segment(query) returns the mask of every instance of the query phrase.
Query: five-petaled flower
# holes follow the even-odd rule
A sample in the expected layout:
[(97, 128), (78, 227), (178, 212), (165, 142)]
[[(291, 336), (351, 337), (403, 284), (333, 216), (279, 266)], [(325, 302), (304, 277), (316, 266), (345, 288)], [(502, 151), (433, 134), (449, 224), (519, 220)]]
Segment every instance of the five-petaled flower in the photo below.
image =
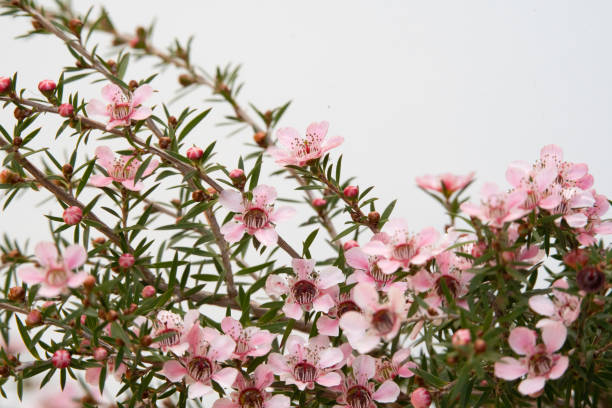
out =
[[(136, 174), (142, 162), (133, 156), (115, 156), (111, 149), (106, 146), (100, 146), (96, 148), (96, 154), (98, 162), (106, 171), (109, 176), (97, 175), (91, 176), (89, 180), (92, 185), (99, 187), (106, 187), (114, 181), (120, 183), (129, 190), (138, 191), (143, 188), (143, 184), (140, 180), (135, 182)], [(159, 163), (156, 159), (150, 161), (147, 167), (143, 172), (141, 177), (145, 177), (153, 173)]]
[(271, 147), (267, 150), (275, 159), (276, 162), (283, 165), (292, 165), (303, 166), (307, 164), (311, 161), (321, 157), (328, 151), (335, 147), (339, 146), (343, 141), (343, 137), (338, 136), (325, 140), (329, 124), (326, 121), (310, 124), (307, 129), (305, 139), (299, 135), (298, 131), (290, 127), (282, 128), (277, 131), (277, 137), (279, 142), (284, 148)]
[(111, 83), (103, 87), (102, 92), (102, 96), (109, 103), (106, 104), (96, 99), (90, 100), (86, 107), (88, 115), (99, 115), (108, 117), (109, 121), (105, 130), (111, 130), (118, 126), (129, 126), (132, 120), (143, 120), (148, 118), (152, 113), (151, 108), (139, 106), (152, 95), (153, 89), (148, 85), (143, 85), (135, 89), (133, 93), (125, 92), (117, 85)]

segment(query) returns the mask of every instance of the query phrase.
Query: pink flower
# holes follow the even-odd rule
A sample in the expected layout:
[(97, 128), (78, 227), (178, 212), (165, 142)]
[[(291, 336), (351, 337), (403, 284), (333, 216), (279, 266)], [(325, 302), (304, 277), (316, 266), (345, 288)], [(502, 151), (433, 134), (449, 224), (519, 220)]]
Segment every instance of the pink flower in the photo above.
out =
[(271, 333), (267, 330), (262, 330), (254, 326), (243, 328), (240, 322), (229, 316), (222, 320), (221, 325), (223, 332), (232, 338), (236, 343), (236, 348), (232, 357), (245, 362), (248, 357), (256, 357), (265, 355), (270, 351), (272, 343), (276, 336), (275, 334)]
[(583, 245), (588, 246), (593, 245), (596, 241), (595, 236), (599, 234), (612, 234), (612, 221), (608, 220), (604, 221), (600, 218), (608, 211), (610, 205), (607, 199), (604, 195), (597, 194), (594, 189), (590, 191), (594, 199), (594, 203), (592, 207), (587, 208), (582, 211), (587, 219), (586, 225), (578, 229), (579, 233), (577, 240)]
[(154, 324), (154, 337), (164, 336), (161, 340), (152, 344), (152, 347), (159, 347), (163, 352), (170, 351), (180, 356), (184, 354), (189, 346), (187, 339), (187, 335), (194, 326), (198, 320), (199, 314), (198, 310), (191, 310), (186, 313), (185, 317), (185, 321), (178, 315), (168, 311), (160, 310), (157, 315)]
[(405, 298), (401, 289), (392, 286), (387, 293), (388, 301), (381, 305), (377, 290), (373, 285), (365, 283), (359, 283), (353, 288), (354, 294), (354, 299), (362, 313), (354, 311), (346, 312), (340, 319), (340, 326), (343, 330), (351, 346), (361, 353), (366, 353), (375, 348), (381, 338), (387, 341), (395, 337), (399, 331), (402, 322), (407, 313)]
[(470, 329), (459, 329), (453, 334), (452, 339), (452, 344), (455, 346), (464, 346), (470, 343), (471, 341), (471, 334), (469, 330)]
[(59, 369), (61, 369), (65, 368), (69, 366), (71, 361), (71, 357), (70, 353), (66, 350), (62, 349), (55, 351), (52, 358), (52, 362), (53, 366)]
[(171, 382), (177, 382), (184, 378), (188, 385), (188, 398), (198, 398), (213, 391), (211, 380), (213, 380), (222, 386), (229, 387), (233, 384), (238, 374), (237, 369), (230, 367), (223, 368), (218, 364), (227, 360), (233, 355), (236, 344), (229, 336), (222, 335), (212, 328), (201, 328), (198, 320), (192, 327), (186, 337), (189, 345), (188, 354), (178, 360), (169, 360), (164, 364), (162, 372)]
[(129, 126), (131, 120), (143, 120), (148, 118), (152, 113), (151, 108), (139, 107), (142, 103), (152, 95), (153, 89), (148, 85), (143, 85), (139, 87), (132, 93), (125, 94), (119, 86), (112, 83), (102, 87), (102, 97), (110, 103), (106, 104), (96, 99), (92, 99), (87, 105), (87, 113), (90, 115), (99, 115), (109, 117), (109, 122), (106, 127), (107, 131), (119, 126)]
[(360, 312), (359, 308), (353, 299), (353, 289), (348, 293), (341, 293), (337, 286), (330, 289), (328, 293), (334, 301), (334, 306), (330, 308), (326, 315), (324, 314), (320, 316), (316, 323), (319, 333), (328, 336), (337, 336), (339, 333), (339, 319), (347, 312), (351, 311)]
[(406, 288), (406, 282), (395, 282), (396, 275), (394, 273), (397, 269), (397, 263), (390, 261), (383, 256), (368, 256), (361, 247), (353, 247), (345, 252), (345, 256), (347, 264), (356, 270), (347, 278), (347, 284), (351, 284), (356, 282), (374, 284), (377, 289), (385, 291), (392, 287), (398, 287), (402, 289)]
[(81, 220), (83, 214), (81, 208), (80, 208), (76, 206), (71, 206), (67, 208), (66, 208), (63, 213), (63, 218), (64, 222), (68, 225), (74, 225), (78, 224)]
[(380, 233), (375, 235), (371, 241), (364, 246), (364, 251), (369, 254), (383, 256), (389, 260), (378, 261), (378, 265), (384, 270), (396, 270), (401, 267), (408, 268), (411, 264), (418, 265), (422, 265), (434, 256), (433, 245), (439, 238), (439, 234), (435, 229), (430, 227), (422, 230), (417, 235), (412, 235), (409, 230), (406, 220), (401, 218), (395, 218), (386, 223)]
[(328, 266), (315, 273), (314, 269), (316, 261), (309, 259), (301, 259), (297, 258), (292, 260), (292, 265), (296, 276), (289, 279), (288, 284), (281, 278), (277, 275), (270, 275), (266, 282), (266, 293), (276, 295), (287, 294), (283, 311), (287, 317), (298, 320), (302, 317), (303, 311), (309, 311), (313, 309), (320, 312), (327, 313), (334, 305), (334, 301), (332, 297), (328, 292), (329, 290), (345, 280), (344, 275), (340, 269), (332, 266)]
[(307, 344), (304, 338), (294, 335), (290, 335), (287, 340), (286, 347), (288, 354), (284, 356), (278, 353), (271, 353), (268, 359), (268, 363), (275, 373), (287, 384), (294, 384), (302, 391), (307, 388), (313, 390), (315, 382), (325, 387), (337, 386), (341, 381), (341, 376), (335, 371), (343, 366), (344, 354), (340, 348), (331, 347), (328, 337), (320, 335), (310, 339)]
[(357, 241), (353, 240), (349, 240), (344, 243), (343, 246), (344, 251), (348, 251), (350, 249), (355, 247), (359, 247), (359, 245)]
[(415, 363), (408, 360), (410, 356), (410, 350), (407, 348), (403, 348), (394, 353), (391, 359), (385, 356), (376, 359), (376, 373), (374, 377), (375, 380), (382, 383), (388, 380), (392, 380), (398, 376), (405, 378), (411, 378), (414, 374), (410, 369), (418, 366)]
[(370, 380), (376, 375), (376, 362), (371, 356), (365, 355), (360, 355), (352, 362), (352, 377), (345, 378), (341, 385), (341, 390), (342, 394), (337, 398), (337, 407), (348, 408), (376, 408), (374, 401), (382, 403), (390, 403), (395, 401), (400, 393), (399, 386), (391, 380), (384, 381), (376, 391), (374, 385)]
[(277, 137), (279, 142), (284, 148), (272, 147), (267, 150), (275, 159), (276, 163), (284, 165), (292, 165), (303, 166), (312, 160), (320, 158), (328, 151), (342, 143), (344, 139), (339, 136), (334, 137), (324, 142), (329, 125), (328, 122), (324, 122), (310, 124), (307, 129), (305, 138), (302, 138), (296, 130), (292, 128), (282, 128), (277, 131)]
[(83, 247), (79, 245), (71, 245), (64, 250), (63, 258), (59, 257), (57, 249), (53, 243), (41, 242), (35, 248), (35, 253), (38, 263), (43, 268), (38, 268), (34, 266), (23, 266), (18, 269), (18, 275), (21, 280), (29, 284), (41, 284), (41, 288), (38, 293), (44, 297), (53, 297), (65, 292), (68, 287), (73, 288), (79, 287), (84, 281), (88, 275), (87, 272), (74, 273), (73, 271), (83, 265), (87, 258), (87, 253)]
[(518, 354), (525, 357), (518, 359), (510, 357), (502, 357), (500, 361), (496, 362), (494, 368), (495, 376), (507, 380), (514, 380), (527, 374), (527, 378), (521, 381), (518, 388), (519, 392), (525, 395), (531, 395), (537, 393), (544, 388), (547, 379), (557, 379), (562, 376), (568, 366), (569, 360), (567, 356), (563, 356), (555, 353), (563, 346), (567, 333), (566, 327), (561, 322), (552, 322), (544, 325), (537, 324), (541, 327), (543, 343), (536, 345), (536, 332), (525, 327), (517, 327), (511, 331), (508, 341), (511, 348)]
[[(549, 319), (543, 319), (537, 324), (556, 321), (560, 322), (569, 327), (577, 318), (580, 312), (581, 297), (572, 295), (557, 289), (552, 289), (553, 301), (547, 295), (538, 295), (532, 296), (529, 300), (529, 305), (532, 310), (541, 315), (549, 317)], [(568, 282), (563, 279), (558, 279), (551, 285), (556, 288), (568, 290)]]
[(474, 180), (474, 171), (466, 175), (457, 175), (449, 173), (446, 173), (438, 175), (426, 175), (416, 178), (417, 185), (423, 189), (447, 194), (449, 196), (455, 192), (464, 188)]
[(252, 378), (246, 379), (240, 374), (236, 377), (234, 388), (238, 390), (231, 393), (231, 399), (225, 398), (219, 399), (213, 403), (212, 408), (249, 408), (253, 407), (264, 408), (290, 408), (291, 399), (285, 395), (279, 394), (273, 395), (265, 390), (274, 382), (274, 374), (268, 365), (262, 364), (255, 369)]
[(275, 230), (275, 223), (289, 218), (295, 214), (295, 210), (285, 206), (274, 210), (274, 202), (277, 196), (276, 188), (265, 185), (258, 185), (253, 191), (253, 200), (249, 201), (243, 198), (242, 194), (236, 191), (230, 190), (226, 190), (222, 191), (219, 197), (219, 203), (231, 211), (238, 213), (234, 218), (234, 221), (225, 224), (221, 229), (221, 231), (227, 241), (231, 243), (239, 241), (242, 237), (245, 231), (250, 235), (254, 235), (260, 242), (267, 246), (271, 246), (277, 244), (278, 236)]
[[(98, 162), (106, 171), (109, 176), (95, 175), (90, 177), (90, 181), (94, 186), (101, 187), (107, 186), (114, 181), (120, 183), (129, 190), (138, 191), (142, 189), (143, 185), (141, 181), (135, 183), (134, 178), (142, 162), (133, 156), (120, 156), (116, 157), (110, 148), (106, 146), (100, 146), (96, 148), (96, 154)], [(151, 160), (149, 164), (142, 174), (142, 178), (151, 174), (157, 167), (159, 163), (157, 160)]]
[(480, 219), (483, 223), (488, 224), (493, 227), (500, 228), (507, 222), (513, 222), (530, 212), (522, 207), (526, 200), (527, 194), (522, 190), (517, 190), (511, 193), (506, 193), (500, 192), (497, 186), (492, 183), (486, 183), (482, 189), (482, 194), (483, 198), (480, 206), (472, 203), (466, 202), (461, 205), (461, 210), (473, 217)]

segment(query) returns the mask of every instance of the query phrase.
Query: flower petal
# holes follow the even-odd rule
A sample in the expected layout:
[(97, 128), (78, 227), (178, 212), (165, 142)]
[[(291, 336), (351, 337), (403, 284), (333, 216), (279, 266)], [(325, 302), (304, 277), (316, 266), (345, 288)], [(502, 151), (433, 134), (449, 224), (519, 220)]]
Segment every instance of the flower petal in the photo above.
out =
[(153, 91), (153, 89), (150, 85), (146, 84), (144, 84), (135, 89), (132, 95), (132, 102), (134, 107), (138, 106), (152, 95)]
[(528, 302), (531, 309), (537, 313), (541, 315), (547, 316), (551, 316), (555, 313), (555, 308), (554, 303), (550, 300), (548, 296), (544, 295), (537, 295), (531, 297)]
[(535, 347), (536, 341), (536, 333), (532, 330), (525, 327), (517, 327), (511, 331), (508, 340), (510, 346), (517, 354), (522, 355), (527, 355), (532, 353)]
[(111, 177), (107, 177), (102, 175), (94, 175), (90, 177), (88, 181), (93, 185), (97, 187), (105, 187), (111, 184), (113, 180)]
[(237, 369), (230, 367), (226, 367), (216, 372), (212, 377), (213, 380), (220, 384), (224, 386), (230, 387), (234, 382), (238, 373)]
[(103, 98), (110, 102), (119, 102), (123, 100), (124, 96), (123, 92), (119, 86), (113, 83), (110, 83), (102, 88), (102, 94)]
[(548, 352), (553, 353), (560, 349), (565, 342), (567, 335), (567, 328), (560, 322), (557, 322), (548, 324), (542, 327), (542, 338)]
[(377, 401), (383, 403), (390, 403), (396, 401), (399, 395), (400, 391), (399, 386), (394, 382), (390, 380), (386, 380), (372, 395), (372, 398)]
[(316, 379), (316, 382), (321, 385), (326, 387), (330, 387), (334, 386), (339, 385), (342, 379), (340, 375), (335, 372), (331, 372), (324, 375), (320, 376)]
[(152, 111), (150, 108), (146, 107), (141, 107), (136, 109), (130, 114), (129, 118), (132, 120), (136, 120), (136, 121), (140, 120), (144, 120), (148, 118), (152, 115)]
[(528, 395), (536, 393), (543, 389), (545, 385), (545, 381), (546, 381), (544, 377), (537, 377), (533, 378), (529, 378), (524, 380), (519, 384), (518, 389), (519, 392), (524, 395)]
[(278, 235), (273, 227), (259, 229), (254, 233), (255, 237), (263, 244), (270, 247), (276, 245), (278, 239)]
[(64, 250), (63, 257), (65, 267), (71, 270), (75, 269), (81, 266), (86, 262), (87, 258), (87, 252), (82, 246), (74, 244), (76, 245), (71, 245)]
[(177, 382), (181, 380), (187, 373), (186, 368), (181, 365), (178, 361), (174, 360), (170, 360), (165, 363), (164, 364), (162, 372), (164, 376), (173, 382)]
[(562, 376), (567, 369), (569, 364), (569, 358), (566, 356), (559, 356), (559, 358), (554, 365), (551, 370), (548, 374), (548, 378), (553, 379), (557, 379)]
[(35, 284), (43, 282), (45, 278), (45, 272), (33, 266), (27, 265), (21, 267), (17, 270), (17, 274), (20, 280), (28, 284)]
[(259, 185), (253, 189), (253, 203), (258, 207), (262, 208), (266, 205), (271, 204), (275, 201), (277, 196), (277, 192), (275, 188), (271, 186), (265, 185)]
[(495, 376), (507, 380), (514, 380), (524, 375), (528, 372), (528, 367), (517, 359), (510, 357), (502, 357), (499, 361), (495, 363), (494, 368), (494, 372)]
[(110, 116), (107, 108), (107, 104), (106, 104), (101, 101), (96, 99), (92, 99), (87, 103), (86, 107), (86, 111), (88, 116), (96, 115), (103, 116)]
[(225, 239), (230, 243), (234, 243), (239, 241), (242, 237), (246, 228), (244, 224), (236, 222), (231, 221), (221, 227), (220, 232), (223, 234)]
[(238, 192), (233, 190), (224, 190), (220, 193), (218, 201), (221, 205), (230, 210), (237, 213), (242, 213), (245, 209), (243, 203), (242, 195)]

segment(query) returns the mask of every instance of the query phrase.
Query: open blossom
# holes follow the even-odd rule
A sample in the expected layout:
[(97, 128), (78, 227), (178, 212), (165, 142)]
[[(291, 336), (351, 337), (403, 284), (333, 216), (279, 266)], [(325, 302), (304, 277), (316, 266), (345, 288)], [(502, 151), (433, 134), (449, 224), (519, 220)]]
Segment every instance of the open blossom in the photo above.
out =
[(336, 371), (344, 364), (345, 358), (343, 351), (339, 348), (331, 347), (328, 337), (321, 335), (309, 339), (308, 343), (301, 336), (291, 335), (287, 338), (286, 347), (287, 354), (271, 353), (268, 359), (268, 363), (275, 373), (287, 384), (294, 384), (302, 391), (307, 388), (313, 390), (315, 382), (323, 386), (328, 387), (340, 384), (341, 378)]
[(500, 228), (507, 222), (515, 221), (530, 212), (522, 207), (527, 197), (525, 191), (519, 190), (510, 193), (500, 192), (498, 187), (492, 183), (486, 183), (482, 189), (482, 200), (481, 205), (466, 202), (461, 205), (461, 210), (473, 217), (480, 219), (483, 223), (488, 224), (493, 227)]
[(266, 290), (268, 294), (280, 295), (287, 294), (285, 304), (282, 309), (286, 316), (298, 320), (302, 317), (303, 311), (308, 311), (313, 310), (326, 313), (334, 306), (334, 301), (331, 295), (328, 291), (345, 280), (344, 275), (341, 270), (333, 266), (327, 266), (317, 272), (314, 271), (315, 261), (311, 259), (303, 259), (297, 258), (292, 260), (292, 266), (295, 273), (295, 277), (291, 277), (287, 284), (279, 275), (270, 275), (266, 283)]
[(565, 279), (558, 279), (552, 285), (553, 288), (552, 293), (553, 297), (552, 301), (547, 295), (538, 295), (532, 296), (529, 300), (529, 305), (532, 310), (541, 315), (549, 317), (547, 319), (543, 319), (537, 324), (540, 324), (557, 321), (562, 323), (566, 326), (569, 326), (576, 320), (580, 313), (581, 297), (569, 294), (558, 289), (568, 289), (569, 285)]
[(397, 335), (404, 317), (407, 313), (405, 298), (401, 289), (394, 287), (387, 292), (387, 301), (381, 304), (377, 290), (374, 286), (366, 283), (359, 283), (353, 288), (355, 301), (362, 312), (352, 311), (346, 312), (340, 319), (340, 326), (343, 330), (351, 346), (361, 353), (366, 353), (375, 348), (381, 338), (388, 341)]
[(269, 246), (275, 245), (278, 239), (278, 236), (275, 230), (275, 223), (289, 218), (295, 214), (295, 209), (286, 206), (275, 209), (274, 202), (277, 196), (276, 188), (265, 185), (260, 185), (255, 187), (252, 193), (254, 198), (251, 201), (244, 199), (241, 193), (231, 190), (225, 190), (220, 193), (219, 199), (219, 203), (231, 211), (238, 213), (233, 220), (222, 227), (221, 231), (227, 241), (231, 243), (239, 241), (242, 237), (245, 231), (249, 234), (254, 236), (263, 244)]
[(586, 217), (587, 221), (585, 225), (578, 229), (579, 233), (577, 239), (582, 245), (588, 246), (593, 245), (596, 241), (595, 236), (599, 234), (612, 234), (612, 220), (607, 220), (603, 221), (601, 217), (607, 212), (610, 206), (607, 198), (603, 195), (597, 194), (595, 190), (590, 190), (594, 200), (593, 206), (586, 208), (581, 211)]
[(404, 378), (411, 378), (414, 374), (410, 369), (418, 366), (415, 363), (408, 360), (410, 356), (410, 349), (406, 348), (403, 348), (394, 353), (394, 354), (391, 358), (385, 357), (376, 358), (376, 373), (374, 377), (375, 380), (382, 383), (388, 380), (392, 380), (398, 376)]
[(219, 399), (214, 402), (212, 408), (289, 408), (291, 401), (289, 397), (281, 394), (273, 395), (265, 390), (274, 382), (274, 374), (268, 365), (260, 364), (254, 371), (253, 376), (246, 379), (240, 374), (237, 375), (233, 388), (238, 390), (231, 393), (231, 399), (225, 398)]
[(139, 106), (152, 95), (153, 89), (148, 85), (143, 85), (135, 89), (133, 93), (124, 93), (120, 87), (112, 83), (102, 87), (102, 96), (108, 102), (107, 104), (96, 99), (90, 100), (86, 107), (88, 115), (99, 115), (108, 117), (110, 119), (105, 129), (110, 130), (118, 126), (129, 126), (131, 120), (143, 120), (148, 118), (152, 113), (150, 108)]
[(375, 235), (371, 241), (364, 246), (364, 251), (371, 255), (378, 255), (383, 256), (388, 259), (378, 261), (378, 265), (385, 271), (391, 270), (395, 270), (401, 267), (407, 268), (412, 264), (417, 265), (421, 265), (434, 256), (433, 245), (439, 238), (439, 233), (433, 228), (426, 228), (415, 235), (411, 234), (409, 230), (407, 220), (400, 218), (395, 218), (386, 223), (381, 232)]
[(343, 138), (338, 136), (325, 140), (329, 124), (325, 121), (310, 124), (307, 129), (305, 139), (299, 135), (298, 131), (290, 127), (282, 128), (277, 131), (277, 137), (280, 144), (284, 148), (272, 147), (267, 151), (274, 157), (276, 162), (283, 165), (292, 165), (303, 166), (312, 160), (322, 157), (326, 152), (339, 145), (343, 142)]
[(198, 310), (191, 310), (186, 313), (184, 321), (178, 314), (164, 310), (158, 312), (154, 324), (154, 336), (157, 337), (163, 336), (163, 338), (157, 342), (152, 344), (152, 347), (157, 347), (165, 352), (170, 351), (180, 356), (183, 355), (189, 346), (187, 339), (189, 333), (197, 322), (199, 314)]
[[(114, 181), (120, 183), (129, 190), (138, 191), (143, 188), (143, 183), (139, 181), (135, 183), (134, 178), (142, 162), (133, 156), (116, 156), (110, 148), (106, 146), (100, 146), (96, 148), (97, 161), (107, 172), (109, 176), (97, 175), (91, 176), (89, 181), (95, 186), (100, 187), (106, 187)], [(159, 164), (158, 160), (152, 159), (149, 164), (142, 174), (142, 178), (152, 174)]]
[(64, 250), (62, 258), (59, 255), (56, 247), (53, 243), (41, 242), (35, 248), (35, 254), (40, 268), (28, 265), (20, 267), (17, 272), (20, 279), (26, 283), (31, 284), (42, 284), (38, 294), (44, 297), (53, 297), (66, 292), (68, 287), (73, 288), (79, 287), (84, 281), (88, 275), (87, 271), (75, 273), (73, 271), (83, 265), (87, 258), (87, 253), (83, 247), (79, 245), (71, 245)]
[(400, 394), (400, 390), (398, 385), (390, 379), (385, 381), (375, 390), (375, 384), (369, 380), (375, 377), (376, 373), (376, 362), (374, 358), (368, 355), (360, 355), (353, 361), (352, 366), (353, 373), (351, 377), (345, 378), (340, 387), (341, 394), (337, 399), (337, 403), (336, 407), (349, 408), (376, 408), (375, 401), (382, 403), (390, 403), (395, 401)]
[(417, 185), (426, 190), (430, 190), (448, 194), (449, 196), (456, 191), (460, 190), (467, 186), (474, 178), (474, 171), (466, 175), (457, 175), (449, 173), (446, 173), (438, 175), (425, 175), (416, 178)]
[(171, 382), (177, 382), (184, 378), (188, 385), (188, 398), (198, 398), (213, 391), (211, 380), (213, 380), (222, 386), (229, 387), (233, 384), (238, 374), (237, 369), (230, 367), (223, 368), (218, 364), (230, 359), (235, 349), (236, 344), (228, 335), (222, 335), (212, 328), (201, 328), (197, 320), (186, 336), (189, 346), (187, 354), (178, 360), (169, 360), (164, 364), (162, 372)]
[(334, 306), (330, 308), (326, 315), (324, 314), (320, 316), (316, 323), (319, 333), (328, 336), (337, 336), (339, 333), (339, 320), (346, 312), (351, 311), (360, 312), (359, 308), (353, 299), (353, 290), (351, 289), (349, 293), (340, 293), (340, 289), (336, 286), (327, 291), (334, 301)]
[(236, 344), (233, 357), (239, 359), (244, 362), (249, 357), (256, 357), (265, 355), (270, 351), (271, 345), (276, 335), (266, 330), (262, 330), (254, 326), (243, 328), (240, 322), (229, 316), (222, 320), (221, 325), (223, 332), (234, 340)]
[(544, 388), (547, 379), (557, 379), (562, 376), (568, 366), (569, 360), (567, 356), (563, 356), (556, 353), (564, 344), (567, 334), (567, 328), (560, 322), (553, 322), (545, 324), (538, 324), (542, 332), (543, 344), (536, 344), (536, 332), (525, 327), (517, 327), (510, 332), (508, 342), (514, 352), (524, 357), (517, 359), (510, 357), (502, 357), (500, 361), (496, 362), (494, 368), (495, 376), (508, 380), (514, 380), (525, 375), (528, 377), (520, 382), (518, 389), (523, 395), (529, 395), (537, 393)]
[(380, 255), (368, 255), (361, 247), (354, 247), (349, 249), (345, 252), (345, 256), (347, 264), (356, 270), (347, 278), (347, 284), (358, 283), (365, 283), (374, 284), (377, 289), (385, 291), (392, 287), (397, 287), (402, 289), (406, 289), (406, 282), (395, 281), (396, 276), (394, 272), (397, 270), (397, 264)]

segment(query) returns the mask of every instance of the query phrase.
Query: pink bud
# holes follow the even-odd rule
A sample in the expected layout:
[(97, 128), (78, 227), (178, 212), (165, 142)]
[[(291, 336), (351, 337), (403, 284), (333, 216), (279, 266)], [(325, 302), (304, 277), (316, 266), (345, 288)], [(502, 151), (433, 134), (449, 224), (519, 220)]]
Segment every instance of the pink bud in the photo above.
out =
[(156, 291), (154, 287), (150, 285), (147, 285), (142, 289), (141, 294), (143, 298), (149, 298), (155, 295), (156, 293)]
[(73, 105), (68, 103), (65, 103), (60, 105), (58, 109), (58, 113), (63, 117), (70, 117), (73, 115), (74, 109)]
[(359, 188), (356, 186), (349, 185), (343, 190), (343, 194), (348, 198), (353, 198), (357, 196), (359, 192)]
[(411, 394), (410, 398), (411, 402), (415, 408), (428, 408), (432, 401), (431, 396), (428, 390), (422, 387), (421, 387), (414, 390)]
[(11, 79), (7, 77), (0, 77), (0, 95), (7, 94), (11, 87)]
[(120, 255), (118, 263), (120, 267), (125, 269), (129, 268), (133, 266), (135, 262), (135, 259), (133, 255), (128, 253), (127, 253)]
[(203, 154), (203, 150), (199, 147), (193, 146), (187, 150), (186, 154), (189, 159), (193, 161), (196, 161), (202, 158)]
[(326, 205), (327, 203), (327, 201), (325, 199), (321, 198), (315, 198), (314, 200), (313, 198), (312, 205), (315, 207), (322, 207)]
[(229, 173), (229, 177), (232, 179), (238, 179), (243, 177), (244, 175), (244, 171), (241, 169), (234, 169)]
[(79, 223), (81, 221), (82, 217), (82, 209), (76, 206), (72, 206), (65, 209), (63, 215), (63, 219), (66, 224), (71, 225), (75, 225)]
[(86, 324), (86, 320), (87, 316), (85, 315), (81, 315), (80, 317), (80, 321), (81, 325), (85, 325)]
[(44, 80), (38, 83), (38, 90), (44, 94), (52, 93), (56, 88), (56, 84), (54, 81), (50, 80)]
[(132, 48), (136, 48), (138, 45), (140, 41), (141, 40), (137, 37), (132, 37), (134, 38), (130, 39), (129, 44)]
[(359, 247), (359, 245), (357, 241), (353, 240), (349, 240), (343, 244), (343, 247), (344, 251), (348, 251), (350, 249), (355, 247)]
[(464, 346), (470, 343), (471, 341), (471, 334), (469, 330), (467, 329), (459, 329), (453, 334), (452, 339), (452, 344), (455, 346)]
[(108, 353), (106, 349), (102, 347), (96, 347), (93, 354), (95, 360), (100, 361), (102, 361), (106, 359), (108, 355)]
[(56, 351), (53, 355), (52, 360), (53, 365), (57, 368), (61, 369), (65, 368), (69, 366), (71, 361), (71, 357), (70, 353), (66, 350), (62, 349)]

